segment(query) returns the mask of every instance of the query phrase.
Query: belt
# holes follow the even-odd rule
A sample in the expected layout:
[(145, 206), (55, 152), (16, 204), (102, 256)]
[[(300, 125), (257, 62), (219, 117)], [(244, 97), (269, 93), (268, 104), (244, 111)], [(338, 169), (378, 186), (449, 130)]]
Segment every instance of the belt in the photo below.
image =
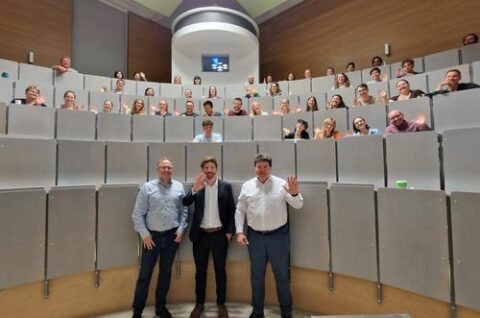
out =
[(150, 232), (154, 234), (166, 234), (170, 232), (175, 231), (179, 228), (177, 227), (176, 227), (163, 231), (157, 231), (151, 230)]
[(285, 224), (275, 229), (271, 230), (263, 231), (259, 231), (254, 229), (249, 226), (248, 228), (254, 232), (263, 235), (271, 235), (283, 229), (288, 226), (288, 223), (285, 223)]
[(208, 233), (214, 233), (222, 230), (224, 228), (222, 227), (217, 227), (215, 228), (207, 228), (209, 229), (204, 228), (200, 228), (201, 231)]

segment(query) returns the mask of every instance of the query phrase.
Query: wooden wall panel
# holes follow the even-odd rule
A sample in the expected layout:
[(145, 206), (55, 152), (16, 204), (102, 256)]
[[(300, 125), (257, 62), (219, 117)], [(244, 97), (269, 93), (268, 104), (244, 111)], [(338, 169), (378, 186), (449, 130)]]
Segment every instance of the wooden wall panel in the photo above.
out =
[(51, 66), (58, 63), (61, 55), (71, 55), (72, 17), (72, 0), (44, 0), (40, 1), (36, 0), (2, 0), (0, 11), (0, 58), (12, 60), (26, 63), (28, 52), (32, 50), (35, 54), (35, 58), (34, 65)]
[[(285, 79), (289, 72), (295, 72), (298, 78), (303, 78), (304, 69), (310, 68), (314, 76), (323, 76), (327, 67), (332, 66), (338, 71), (343, 71), (347, 62), (354, 61), (359, 69), (369, 67), (372, 56), (379, 55), (388, 63), (396, 62), (406, 57), (418, 57), (460, 46), (464, 35), (471, 32), (480, 33), (480, 23), (478, 17), (480, 10), (480, 1), (448, 0), (426, 0), (422, 1), (408, 0), (399, 1), (391, 0), (378, 1), (372, 0), (306, 0), (298, 5), (260, 25), (260, 71), (261, 79), (270, 72), (276, 80)], [(384, 43), (391, 44), (391, 57), (384, 57)]]
[(169, 83), (171, 76), (171, 31), (150, 21), (129, 12), (128, 19), (129, 23), (128, 34), (128, 78), (132, 77), (134, 71), (144, 71), (149, 81), (164, 82)]

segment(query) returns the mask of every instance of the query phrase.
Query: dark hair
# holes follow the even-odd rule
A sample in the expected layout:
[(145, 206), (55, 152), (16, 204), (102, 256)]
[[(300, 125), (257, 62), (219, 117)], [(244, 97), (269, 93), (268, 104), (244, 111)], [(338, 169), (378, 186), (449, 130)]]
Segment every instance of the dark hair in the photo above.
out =
[(146, 96), (148, 90), (151, 89), (153, 92), (154, 94), (154, 89), (151, 87), (147, 87), (145, 90), (144, 95)]
[(203, 105), (204, 107), (208, 105), (209, 106), (213, 108), (213, 103), (209, 100), (205, 100), (207, 101), (203, 102)]
[(414, 60), (410, 58), (405, 58), (407, 59), (402, 60), (401, 65), (402, 63), (402, 68), (404, 64), (407, 63), (412, 65), (413, 66), (415, 65)]
[(461, 71), (457, 69), (450, 69), (446, 71), (445, 74), (445, 75), (451, 72), (456, 72), (461, 78)]
[(370, 70), (370, 74), (371, 76), (374, 71), (379, 71), (377, 72), (381, 73), (381, 71), (378, 67), (374, 67)]
[[(131, 112), (132, 116), (134, 114), (139, 114), (140, 112), (140, 111), (144, 111), (145, 107), (145, 103), (142, 99), (138, 98), (136, 99), (135, 99), (132, 106)], [(142, 105), (142, 106), (141, 110), (139, 111), (136, 110), (135, 105), (135, 104), (140, 101)]]
[(308, 129), (308, 122), (303, 119), (299, 119), (298, 118), (297, 123), (300, 123), (304, 125), (305, 129)]
[(380, 60), (381, 64), (383, 64), (383, 59), (379, 56), (375, 56), (372, 58), (371, 65), (374, 66), (375, 59), (376, 61), (377, 59)]
[(466, 35), (465, 35), (463, 39), (463, 43), (461, 43), (465, 45), (465, 41), (468, 36), (473, 36), (474, 38), (474, 42), (472, 43), (477, 43), (478, 41), (478, 35), (475, 33), (470, 33)]
[(370, 128), (368, 124), (366, 122), (365, 118), (361, 116), (356, 116), (352, 121), (352, 123), (353, 131), (357, 133), (358, 132), (360, 131), (356, 128), (354, 123), (357, 118), (359, 118), (363, 119), (366, 124), (365, 125), (366, 129), (369, 129)]
[(335, 94), (331, 96), (330, 100), (334, 98), (332, 97), (338, 96), (341, 102), (340, 103), (336, 108), (347, 108), (346, 104), (345, 104), (342, 96), (338, 94)]
[(234, 101), (239, 101), (242, 105), (243, 103), (243, 102), (241, 98), (237, 97), (238, 98), (234, 98)]
[(120, 80), (121, 79), (125, 78), (124, 77), (124, 75), (122, 71), (117, 70), (117, 71), (114, 72), (114, 76), (112, 77), (117, 78), (117, 75), (120, 74), (121, 74)]
[(208, 163), (212, 163), (214, 164), (216, 168), (218, 168), (218, 164), (216, 159), (215, 158), (211, 156), (208, 156), (206, 157), (202, 160), (200, 165), (202, 169), (203, 169), (206, 164)]
[(196, 85), (198, 84), (195, 84), (195, 82), (197, 79), (200, 80), (200, 84), (197, 85), (201, 85), (201, 81), (202, 81), (200, 76), (199, 75), (195, 75), (193, 79), (193, 84)]
[(368, 85), (364, 83), (359, 84), (356, 88), (358, 90), (360, 88), (366, 88), (368, 91)]
[(397, 84), (403, 81), (404, 82), (409, 86), (410, 86), (410, 84), (407, 80), (402, 78), (403, 79), (399, 79), (395, 84), (395, 86), (399, 85)]
[(263, 153), (265, 154), (257, 154), (254, 161), (254, 165), (255, 167), (257, 163), (262, 162), (268, 162), (269, 166), (272, 167), (272, 158), (269, 154)]
[[(317, 102), (316, 97), (312, 95), (313, 96), (308, 97), (307, 100), (306, 110), (304, 111), (316, 111), (318, 110), (318, 106)], [(312, 99), (313, 97), (314, 103), (313, 109), (310, 110), (308, 104), (308, 100)]]
[(214, 125), (213, 121), (212, 121), (208, 119), (204, 120), (202, 122), (202, 127), (208, 126), (212, 126)]
[(353, 62), (349, 62), (348, 64), (347, 62), (346, 68), (347, 68), (351, 65), (352, 65), (354, 69), (355, 67), (355, 63)]
[(65, 98), (68, 93), (72, 93), (75, 99), (76, 99), (76, 93), (72, 90), (67, 90), (66, 92), (65, 90), (63, 97)]

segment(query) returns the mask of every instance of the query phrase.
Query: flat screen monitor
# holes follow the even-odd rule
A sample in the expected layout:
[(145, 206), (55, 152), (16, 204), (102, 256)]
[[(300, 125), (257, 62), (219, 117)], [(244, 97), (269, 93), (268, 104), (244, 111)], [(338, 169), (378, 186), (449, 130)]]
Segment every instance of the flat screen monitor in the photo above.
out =
[(211, 54), (207, 55), (205, 54), (203, 55), (202, 56), (202, 71), (205, 72), (229, 72), (230, 66), (229, 59), (229, 55), (225, 55), (217, 54), (213, 55)]

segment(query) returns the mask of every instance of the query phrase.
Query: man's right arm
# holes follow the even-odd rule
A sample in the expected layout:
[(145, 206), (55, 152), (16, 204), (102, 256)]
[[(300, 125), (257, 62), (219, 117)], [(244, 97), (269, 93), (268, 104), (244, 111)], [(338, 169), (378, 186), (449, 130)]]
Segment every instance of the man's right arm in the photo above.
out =
[(149, 206), (147, 188), (145, 183), (141, 188), (138, 194), (132, 216), (135, 231), (139, 233), (142, 239), (144, 239), (151, 235), (146, 225), (145, 217), (148, 211)]
[(245, 191), (245, 183), (242, 187), (242, 189), (238, 199), (237, 205), (235, 213), (235, 223), (237, 238), (237, 242), (241, 245), (247, 245), (248, 243), (246, 236), (243, 232), (245, 220), (245, 218), (248, 206), (247, 205), (247, 199)]

